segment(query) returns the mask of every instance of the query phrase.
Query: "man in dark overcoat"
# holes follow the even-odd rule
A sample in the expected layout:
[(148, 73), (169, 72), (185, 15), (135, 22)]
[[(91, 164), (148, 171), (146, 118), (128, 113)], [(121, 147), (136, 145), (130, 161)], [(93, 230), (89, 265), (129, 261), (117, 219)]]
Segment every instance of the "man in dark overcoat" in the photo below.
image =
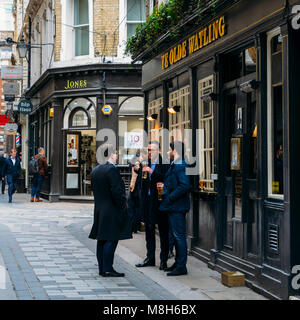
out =
[(6, 159), (3, 154), (3, 153), (0, 152), (0, 180), (2, 181), (2, 185), (1, 190), (3, 195), (5, 192), (5, 183), (6, 185), (5, 179), (5, 175), (3, 178), (2, 175), (2, 171), (4, 167)]
[(164, 183), (164, 177), (170, 165), (162, 163), (162, 158), (160, 154), (160, 145), (158, 141), (150, 141), (148, 148), (149, 166), (142, 170), (147, 172), (147, 177), (143, 176), (142, 183), (142, 193), (143, 215), (145, 226), (146, 244), (147, 254), (145, 260), (141, 263), (136, 264), (136, 267), (140, 267), (155, 266), (155, 251), (156, 247), (155, 230), (156, 223), (158, 226), (160, 241), (160, 270), (167, 268), (167, 263), (169, 250), (168, 225), (168, 215), (159, 211), (160, 202), (158, 198), (157, 183)]
[(117, 272), (113, 267), (114, 254), (119, 240), (123, 240), (132, 238), (131, 221), (127, 211), (127, 206), (125, 190), (125, 186), (116, 164), (118, 156), (117, 151), (111, 144), (103, 144), (99, 149), (107, 160), (106, 162), (100, 160), (102, 164), (98, 165), (92, 172), (91, 183), (94, 196), (94, 222), (90, 233), (89, 238), (97, 240), (97, 257), (99, 269), (99, 274), (104, 277), (123, 277), (124, 273)]
[(17, 184), (19, 175), (21, 171), (21, 166), (19, 158), (15, 155), (17, 155), (17, 150), (13, 149), (12, 148), (10, 158), (6, 159), (2, 170), (2, 178), (3, 180), (6, 175), (7, 179), (8, 189), (9, 201), (7, 202), (11, 203), (12, 201), (12, 196), (15, 192), (17, 189)]

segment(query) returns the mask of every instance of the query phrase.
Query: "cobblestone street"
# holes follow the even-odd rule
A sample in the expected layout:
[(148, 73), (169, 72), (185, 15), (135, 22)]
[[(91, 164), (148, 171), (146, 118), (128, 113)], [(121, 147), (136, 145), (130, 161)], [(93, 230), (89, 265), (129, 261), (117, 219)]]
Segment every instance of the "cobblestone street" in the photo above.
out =
[[(64, 202), (60, 203), (28, 203), (28, 195), (16, 194), (12, 204), (7, 203), (7, 195), (0, 195), (0, 263), (6, 270), (6, 284), (0, 282), (0, 299), (38, 300), (59, 299), (111, 299), (142, 300), (197, 299), (201, 300), (220, 299), (265, 299), (246, 287), (240, 288), (226, 288), (220, 283), (218, 278), (212, 279), (208, 272), (213, 273), (215, 277), (219, 277), (219, 273), (209, 270), (203, 263), (199, 268), (207, 279), (203, 284), (203, 288), (191, 288), (196, 286), (193, 272), (181, 282), (175, 279), (169, 279), (157, 267), (145, 268), (141, 271), (135, 268), (134, 264), (139, 258), (139, 252), (144, 246), (142, 233), (125, 242), (126, 247), (120, 242), (115, 260), (115, 265), (117, 270), (125, 273), (125, 278), (104, 278), (99, 276), (95, 254), (96, 241), (88, 239), (88, 234), (92, 220), (93, 204)], [(194, 267), (190, 266), (191, 272)]]

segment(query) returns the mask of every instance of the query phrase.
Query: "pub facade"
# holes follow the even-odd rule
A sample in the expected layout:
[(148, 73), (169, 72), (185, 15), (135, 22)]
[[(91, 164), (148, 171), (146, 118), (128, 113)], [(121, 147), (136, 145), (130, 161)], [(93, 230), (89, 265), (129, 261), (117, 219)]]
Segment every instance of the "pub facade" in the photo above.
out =
[[(207, 1), (207, 6), (202, 8), (201, 23), (193, 11), (180, 25), (181, 37), (168, 37), (170, 29), (152, 45), (135, 56), (135, 61), (143, 60), (142, 79), (142, 88), (145, 95), (145, 113), (150, 121), (145, 120), (145, 128), (152, 139), (161, 139), (162, 128), (173, 132), (173, 138), (185, 141), (186, 148), (197, 161), (197, 174), (192, 174), (191, 210), (188, 215), (188, 242), (190, 254), (206, 262), (209, 267), (220, 272), (239, 270), (245, 274), (247, 286), (273, 299), (286, 299), (292, 295), (299, 295), (299, 289), (292, 285), (293, 267), (300, 263), (299, 245), (300, 219), (298, 209), (300, 201), (297, 197), (300, 169), (297, 163), (296, 150), (300, 147), (297, 130), (299, 95), (296, 90), (299, 86), (299, 58), (300, 31), (291, 27), (291, 8), (300, 1), (269, 0), (243, 1)], [(193, 138), (188, 140), (186, 129), (191, 129)]]

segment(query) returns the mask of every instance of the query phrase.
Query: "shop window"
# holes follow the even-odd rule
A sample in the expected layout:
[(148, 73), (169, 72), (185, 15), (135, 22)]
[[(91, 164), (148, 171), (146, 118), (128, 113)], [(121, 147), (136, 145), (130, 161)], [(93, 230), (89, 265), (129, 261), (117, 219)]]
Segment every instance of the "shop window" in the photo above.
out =
[(143, 146), (143, 139), (144, 117), (144, 98), (136, 96), (135, 97), (121, 96), (119, 98), (118, 128), (119, 142), (119, 164), (126, 164), (133, 159)]
[(89, 0), (74, 0), (74, 14), (75, 48), (75, 56), (89, 55)]
[[(180, 108), (178, 112), (169, 114), (169, 131), (173, 133), (174, 140), (184, 141), (184, 129), (190, 129), (190, 117), (189, 94), (189, 86), (185, 87), (169, 94), (169, 106), (179, 106)], [(188, 148), (187, 143), (186, 146)]]
[(200, 131), (199, 142), (199, 166), (200, 170), (199, 175), (199, 184), (202, 192), (203, 191), (209, 192), (214, 191), (214, 182), (211, 178), (211, 176), (214, 172), (215, 161), (214, 154), (215, 151), (214, 146), (214, 122), (213, 103), (212, 101), (208, 102), (201, 99), (202, 96), (213, 92), (213, 76), (201, 80), (198, 82), (199, 98), (199, 127)]
[(268, 192), (270, 197), (283, 198), (284, 189), (283, 180), (283, 90), (282, 67), (282, 37), (279, 29), (272, 32), (270, 32), (268, 36)]
[(96, 115), (95, 106), (96, 98), (77, 98), (72, 100), (68, 99), (65, 100), (64, 119), (64, 129), (80, 127), (92, 128), (95, 129), (96, 127)]
[(256, 71), (257, 55), (255, 46), (249, 46), (248, 48), (244, 49), (231, 53), (224, 55), (224, 81), (227, 82), (234, 80), (252, 73)]
[(133, 36), (134, 34), (135, 36), (135, 31), (138, 24), (142, 24), (146, 19), (146, 7), (145, 0), (127, 0), (127, 36), (128, 38)]

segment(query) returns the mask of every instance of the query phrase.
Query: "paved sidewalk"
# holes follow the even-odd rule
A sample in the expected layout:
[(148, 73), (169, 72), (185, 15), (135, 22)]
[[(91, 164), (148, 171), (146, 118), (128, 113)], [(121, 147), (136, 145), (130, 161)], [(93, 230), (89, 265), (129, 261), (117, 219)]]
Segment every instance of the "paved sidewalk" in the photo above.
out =
[(95, 254), (96, 241), (87, 238), (93, 218), (93, 204), (64, 202), (54, 203), (45, 202), (41, 203), (29, 203), (29, 195), (21, 194), (16, 194), (12, 204), (7, 203), (7, 195), (0, 195), (0, 266), (5, 265), (7, 273), (5, 289), (1, 289), (1, 278), (0, 282), (0, 300), (5, 298), (12, 299), (29, 300), (36, 299), (41, 300), (74, 299), (81, 300), (85, 299), (152, 300), (188, 299), (195, 300), (227, 299), (232, 300), (239, 299), (266, 299), (246, 287), (236, 288), (227, 288), (220, 283), (220, 274), (207, 268), (205, 264), (193, 257), (189, 257), (188, 268), (189, 272), (188, 276), (170, 278), (156, 267), (137, 269), (134, 265), (143, 259), (145, 248), (144, 233), (134, 234), (134, 240), (119, 241), (115, 263), (115, 268), (119, 271), (125, 272), (126, 278), (104, 278), (99, 276)]

